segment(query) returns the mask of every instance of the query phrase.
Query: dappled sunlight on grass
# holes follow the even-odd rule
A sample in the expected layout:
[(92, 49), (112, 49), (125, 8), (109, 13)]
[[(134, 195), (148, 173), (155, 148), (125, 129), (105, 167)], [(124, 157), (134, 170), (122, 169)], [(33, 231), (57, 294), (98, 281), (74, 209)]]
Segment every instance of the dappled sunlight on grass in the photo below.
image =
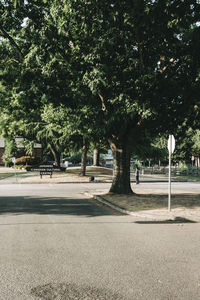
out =
[[(101, 180), (112, 180), (113, 170), (108, 168), (102, 167), (88, 166), (86, 169), (86, 177), (94, 176), (96, 179)], [(71, 167), (73, 168), (68, 168), (66, 172), (66, 175), (71, 175), (78, 176), (80, 174), (81, 170), (81, 168), (79, 167)]]

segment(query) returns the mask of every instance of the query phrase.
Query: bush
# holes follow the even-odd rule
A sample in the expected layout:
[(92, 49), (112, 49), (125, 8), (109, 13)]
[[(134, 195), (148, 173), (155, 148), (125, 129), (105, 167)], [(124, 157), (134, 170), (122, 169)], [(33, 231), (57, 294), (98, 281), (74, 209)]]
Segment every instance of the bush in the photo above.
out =
[(12, 165), (11, 158), (9, 161), (5, 160), (4, 163), (5, 161), (5, 167), (11, 167)]
[(23, 156), (21, 157), (16, 159), (16, 165), (35, 165), (39, 164), (41, 160), (39, 159), (41, 158), (35, 157), (27, 156)]
[[(34, 166), (30, 165), (25, 165), (21, 164), (23, 165), (19, 164), (21, 165), (15, 165), (15, 168), (18, 170), (25, 169), (30, 167), (30, 168)], [(12, 168), (14, 168), (14, 165), (12, 165)]]
[(135, 169), (137, 168), (142, 169), (142, 164), (140, 163), (141, 162), (137, 160), (137, 161), (132, 162), (131, 165), (132, 168)]
[(73, 156), (72, 154), (68, 160), (70, 162), (73, 164), (79, 164), (81, 161), (81, 153), (74, 153)]
[[(75, 165), (78, 164), (82, 163), (81, 162), (82, 153), (80, 152), (76, 152), (78, 153), (73, 153), (71, 156), (66, 159), (68, 161)], [(93, 160), (93, 158), (89, 153), (87, 156), (86, 163), (92, 164)]]

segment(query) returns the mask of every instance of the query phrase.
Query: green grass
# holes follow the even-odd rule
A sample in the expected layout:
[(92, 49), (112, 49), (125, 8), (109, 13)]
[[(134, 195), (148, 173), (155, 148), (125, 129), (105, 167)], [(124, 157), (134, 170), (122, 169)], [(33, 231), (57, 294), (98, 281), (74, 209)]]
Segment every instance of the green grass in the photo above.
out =
[[(110, 176), (112, 179), (112, 176), (113, 170), (108, 168), (100, 167), (87, 166), (86, 171), (86, 175), (89, 176), (95, 176), (99, 177), (104, 176)], [(66, 174), (77, 175), (79, 175), (81, 171), (81, 169), (80, 167), (74, 168), (72, 167), (67, 169)]]
[[(11, 177), (15, 176), (15, 173), (13, 172), (11, 173), (0, 173), (0, 180), (5, 179), (9, 177)], [(16, 173), (16, 176), (18, 176), (18, 174), (22, 175), (20, 174), (25, 174), (28, 172), (19, 172), (21, 173)]]
[(0, 173), (0, 180), (10, 177), (14, 176), (16, 174), (14, 173)]
[(174, 177), (183, 179), (185, 180), (194, 181), (200, 181), (200, 175), (178, 175), (177, 177), (177, 175)]
[[(112, 203), (116, 204), (116, 205), (131, 211), (142, 211), (147, 210), (166, 209), (168, 205), (168, 197), (167, 195), (159, 194), (144, 194), (122, 195), (118, 195), (110, 193), (104, 195), (100, 195), (105, 199)], [(193, 209), (200, 208), (200, 194), (174, 194), (172, 200), (172, 209), (178, 208), (182, 208)]]

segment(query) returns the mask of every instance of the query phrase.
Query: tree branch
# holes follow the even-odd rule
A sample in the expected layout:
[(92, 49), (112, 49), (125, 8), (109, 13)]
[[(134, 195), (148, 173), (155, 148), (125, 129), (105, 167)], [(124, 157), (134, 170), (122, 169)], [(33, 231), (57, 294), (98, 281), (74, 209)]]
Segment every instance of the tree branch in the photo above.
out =
[(98, 94), (102, 103), (102, 111), (105, 111), (106, 109), (105, 102), (104, 104), (104, 99), (100, 91), (98, 91)]
[(13, 46), (14, 46), (18, 53), (20, 57), (21, 61), (23, 61), (24, 57), (24, 56), (20, 48), (15, 41), (5, 30), (1, 24), (0, 25), (0, 30), (2, 33), (4, 38), (8, 39)]
[[(57, 32), (57, 28), (55, 26), (51, 26), (56, 30), (53, 31), (55, 39), (57, 40), (56, 43), (53, 44), (53, 42), (51, 38), (49, 36), (50, 31), (48, 27), (49, 27), (47, 23), (45, 22), (44, 17), (42, 21), (38, 19), (39, 20), (35, 20), (29, 11), (23, 6), (21, 6), (20, 9), (21, 11), (24, 15), (24, 17), (28, 17), (36, 26), (37, 24), (42, 22), (44, 26), (45, 25), (47, 29), (45, 32), (45, 35), (48, 40), (58, 51), (61, 56), (65, 59), (68, 58), (64, 50), (59, 47), (58, 42), (59, 38), (59, 34)], [(69, 48), (71, 48), (70, 43), (71, 42), (69, 38)]]
[(144, 65), (143, 57), (142, 48), (141, 42), (138, 42), (138, 49), (139, 53), (140, 67), (141, 73), (144, 73), (145, 68)]

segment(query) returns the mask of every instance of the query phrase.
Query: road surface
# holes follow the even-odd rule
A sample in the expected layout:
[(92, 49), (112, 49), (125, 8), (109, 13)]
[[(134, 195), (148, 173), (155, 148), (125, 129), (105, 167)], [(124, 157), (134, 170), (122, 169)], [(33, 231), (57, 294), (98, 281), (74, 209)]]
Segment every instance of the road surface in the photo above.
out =
[[(0, 299), (7, 300), (21, 300), (44, 299), (52, 300), (65, 299), (109, 300), (158, 299), (182, 299), (200, 299), (200, 224), (184, 224), (155, 222), (118, 214), (89, 200), (84, 196), (84, 192), (94, 188), (94, 184), (27, 185), (18, 185), (10, 184), (0, 185)], [(98, 184), (98, 189), (102, 187)]]

